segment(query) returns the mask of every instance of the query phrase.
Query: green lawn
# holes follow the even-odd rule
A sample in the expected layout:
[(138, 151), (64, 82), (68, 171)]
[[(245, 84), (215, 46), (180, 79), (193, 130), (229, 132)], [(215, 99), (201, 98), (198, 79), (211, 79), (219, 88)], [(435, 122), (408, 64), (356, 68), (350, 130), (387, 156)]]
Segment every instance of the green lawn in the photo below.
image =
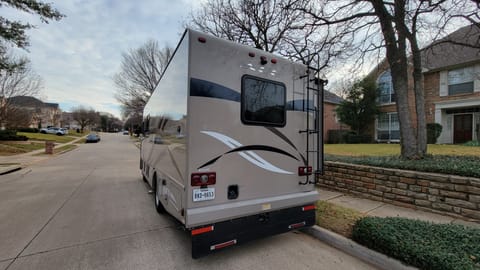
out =
[(22, 135), (26, 136), (30, 139), (28, 140), (45, 141), (53, 141), (59, 143), (66, 143), (74, 140), (74, 138), (68, 136), (60, 136), (52, 134), (33, 133), (21, 132), (17, 132), (17, 135)]
[[(400, 144), (325, 144), (325, 154), (347, 156), (391, 156), (400, 155)], [(472, 156), (480, 156), (480, 147), (475, 147), (459, 145), (440, 145), (434, 144), (432, 145), (428, 145), (427, 153), (434, 155), (450, 155), (461, 156), (465, 155)]]
[(0, 144), (0, 156), (5, 156), (19, 154), (28, 152), (44, 148), (44, 143), (28, 142), (3, 142), (1, 143)]

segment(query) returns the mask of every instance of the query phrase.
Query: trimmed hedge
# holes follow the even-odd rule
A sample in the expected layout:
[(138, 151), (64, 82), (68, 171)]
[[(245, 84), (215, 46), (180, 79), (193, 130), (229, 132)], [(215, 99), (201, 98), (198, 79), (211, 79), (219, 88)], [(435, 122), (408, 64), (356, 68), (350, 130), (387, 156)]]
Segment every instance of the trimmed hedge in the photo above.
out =
[(480, 146), (480, 141), (478, 140), (476, 141), (470, 141), (463, 144), (463, 145), (467, 146), (471, 146), (476, 147)]
[(330, 161), (335, 161), (363, 165), (399, 169), (420, 171), (437, 173), (450, 174), (469, 177), (475, 177), (480, 178), (480, 159), (476, 156), (461, 156), (439, 155), (429, 155), (420, 160), (411, 160), (403, 159), (398, 156), (363, 156), (355, 157), (335, 155), (325, 155), (325, 160)]
[(40, 132), (39, 131), (39, 129), (35, 128), (18, 128), (17, 131), (20, 132), (36, 133)]
[(26, 141), (29, 139), (25, 136), (21, 135), (17, 135), (15, 130), (0, 130), (0, 141)]
[(427, 131), (427, 143), (430, 144), (435, 144), (442, 131), (443, 128), (441, 124), (435, 123), (429, 123), (426, 125)]
[(366, 217), (357, 221), (354, 226), (352, 236), (353, 240), (363, 245), (400, 260), (404, 263), (418, 267), (421, 269), (433, 269), (437, 270), (480, 269), (480, 229), (465, 227), (460, 225), (444, 224), (435, 224), (427, 222), (402, 218), (390, 218)]

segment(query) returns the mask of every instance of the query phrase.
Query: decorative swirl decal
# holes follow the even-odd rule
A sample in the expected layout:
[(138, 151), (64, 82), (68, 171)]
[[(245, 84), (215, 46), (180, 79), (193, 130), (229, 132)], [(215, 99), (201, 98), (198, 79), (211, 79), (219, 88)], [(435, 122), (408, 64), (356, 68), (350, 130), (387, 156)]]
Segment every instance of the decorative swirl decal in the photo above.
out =
[(284, 170), (275, 166), (269, 162), (265, 160), (252, 151), (254, 150), (269, 151), (285, 155), (293, 158), (298, 161), (294, 156), (280, 149), (268, 146), (258, 145), (243, 146), (241, 143), (223, 134), (217, 132), (209, 131), (201, 131), (201, 132), (214, 138), (220, 141), (229, 147), (231, 150), (209, 161), (203, 165), (198, 168), (199, 169), (214, 163), (223, 156), (230, 153), (238, 152), (238, 154), (251, 163), (266, 170), (278, 173), (287, 174), (294, 174), (294, 173)]

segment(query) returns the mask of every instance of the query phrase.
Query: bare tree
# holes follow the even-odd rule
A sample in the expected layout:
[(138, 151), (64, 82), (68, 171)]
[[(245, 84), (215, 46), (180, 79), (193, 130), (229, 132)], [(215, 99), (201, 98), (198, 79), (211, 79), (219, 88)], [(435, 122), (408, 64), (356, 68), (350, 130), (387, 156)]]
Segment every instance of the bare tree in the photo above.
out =
[(4, 69), (0, 69), (0, 128), (5, 128), (7, 119), (11, 120), (14, 115), (18, 113), (19, 108), (11, 104), (11, 98), (17, 96), (38, 96), (43, 86), (42, 80), (31, 68), (30, 62), (25, 58), (20, 58), (16, 59), (11, 57), (15, 61), (20, 62), (24, 62), (25, 64), (9, 70)]
[(94, 125), (98, 123), (100, 118), (99, 117), (98, 113), (96, 112), (92, 109), (87, 109), (83, 107), (79, 107), (72, 110), (72, 116), (73, 120), (77, 121), (80, 126), (81, 130), (82, 133), (86, 127)]
[(123, 59), (120, 72), (115, 75), (113, 79), (117, 90), (116, 99), (122, 104), (123, 114), (127, 116), (133, 113), (141, 113), (146, 103), (156, 87), (162, 74), (165, 69), (172, 54), (172, 50), (168, 47), (160, 49), (156, 41), (150, 40), (138, 49), (131, 50), (127, 53), (122, 54)]
[[(423, 158), (427, 150), (425, 109), (421, 53), (418, 38), (421, 35), (437, 32), (439, 36), (447, 27), (454, 23), (459, 23), (460, 19), (466, 20), (470, 23), (478, 23), (480, 19), (478, 15), (479, 7), (478, 2), (465, 0), (412, 1), (402, 0), (390, 1), (374, 0), (352, 1), (343, 1), (323, 0), (313, 8), (308, 7), (299, 9), (312, 16), (316, 26), (320, 29), (330, 29), (334, 26), (344, 39), (353, 41), (348, 48), (351, 55), (356, 55), (357, 63), (362, 64), (366, 57), (373, 52), (386, 54), (386, 59), (391, 71), (393, 85), (397, 99), (396, 103), (400, 127), (401, 141), (401, 153), (404, 158), (413, 159)], [(410, 71), (409, 66), (410, 61), (414, 69), (412, 70), (414, 99), (413, 105), (408, 98), (408, 80)], [(411, 121), (414, 117), (418, 121)]]
[(337, 47), (328, 45), (339, 43), (338, 36), (334, 29), (318, 31), (313, 17), (306, 18), (305, 14), (302, 9), (314, 8), (309, 0), (209, 0), (203, 4), (199, 10), (191, 14), (187, 26), (197, 29), (215, 36), (251, 46), (269, 52), (273, 52), (294, 60), (299, 60), (306, 64), (311, 64), (311, 57), (314, 53), (321, 52), (320, 57), (317, 64), (322, 68), (327, 67), (333, 57), (339, 56), (340, 52), (336, 50)]

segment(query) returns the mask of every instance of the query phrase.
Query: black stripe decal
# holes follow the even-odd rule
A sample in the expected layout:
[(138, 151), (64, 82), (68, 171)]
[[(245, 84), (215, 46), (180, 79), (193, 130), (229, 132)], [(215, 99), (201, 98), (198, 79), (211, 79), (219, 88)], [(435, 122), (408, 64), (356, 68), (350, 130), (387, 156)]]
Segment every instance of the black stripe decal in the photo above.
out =
[(282, 133), (277, 129), (273, 127), (264, 127), (267, 129), (277, 136), (283, 140), (288, 144), (294, 148), (298, 153), (302, 159), (305, 165), (306, 166), (307, 166), (307, 162), (305, 158), (291, 141)]
[(235, 91), (231, 89), (215, 83), (199, 79), (191, 78), (190, 81), (190, 95), (193, 96), (208, 97), (212, 98), (223, 99), (238, 102), (240, 102), (241, 97), (240, 93)]
[(200, 169), (214, 163), (222, 157), (228, 154), (238, 152), (249, 151), (253, 151), (257, 150), (262, 151), (266, 151), (278, 153), (292, 158), (298, 161), (298, 160), (299, 159), (292, 155), (287, 152), (277, 148), (269, 146), (261, 145), (251, 145), (247, 146), (242, 146), (231, 150), (221, 155), (216, 157), (204, 164), (197, 168)]

